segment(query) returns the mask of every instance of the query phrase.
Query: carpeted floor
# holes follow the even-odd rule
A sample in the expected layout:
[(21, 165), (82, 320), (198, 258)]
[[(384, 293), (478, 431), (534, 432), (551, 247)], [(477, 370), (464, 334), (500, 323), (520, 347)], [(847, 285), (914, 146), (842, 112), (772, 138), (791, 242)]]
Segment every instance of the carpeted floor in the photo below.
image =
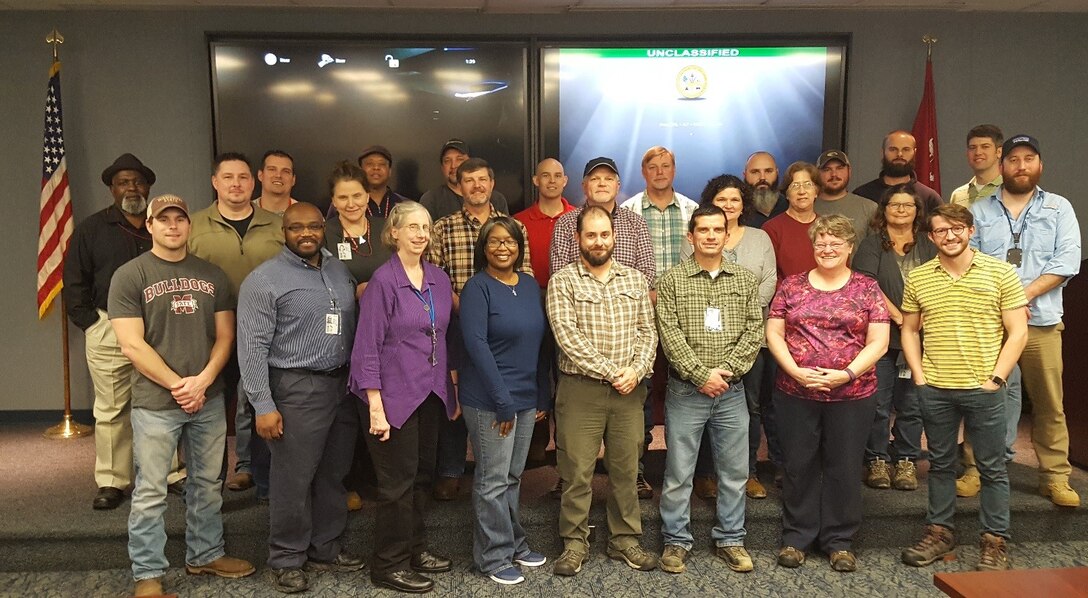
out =
[[(433, 505), (428, 523), (432, 547), (455, 558), (455, 571), (435, 576), (438, 595), (582, 596), (705, 595), (915, 596), (938, 595), (931, 581), (934, 572), (971, 570), (977, 560), (978, 499), (963, 499), (958, 503), (959, 559), (919, 570), (898, 563), (900, 548), (917, 540), (925, 514), (925, 462), (921, 463), (921, 488), (914, 492), (864, 490), (866, 519), (856, 541), (861, 570), (853, 575), (831, 572), (823, 555), (811, 554), (803, 569), (792, 571), (774, 566), (781, 517), (775, 488), (767, 500), (748, 500), (747, 544), (756, 561), (756, 571), (746, 575), (731, 572), (709, 551), (713, 506), (694, 498), (691, 512), (696, 543), (688, 573), (677, 576), (658, 571), (641, 574), (605, 557), (604, 504), (608, 492), (606, 475), (594, 476), (595, 499), (590, 522), (602, 531), (593, 538), (592, 559), (576, 578), (552, 576), (550, 563), (538, 571), (526, 571), (526, 584), (501, 588), (471, 569), (471, 506), (468, 500), (469, 477), (462, 482), (462, 500)], [(127, 501), (116, 511), (93, 512), (93, 439), (47, 440), (39, 436), (45, 425), (0, 425), (0, 596), (121, 596), (132, 590), (126, 548)], [(1011, 466), (1013, 525), (1012, 558), (1018, 569), (1088, 565), (1088, 509), (1059, 509), (1035, 493), (1034, 453), (1022, 427), (1016, 462)], [(171, 495), (166, 520), (170, 537), (166, 552), (174, 567), (167, 576), (167, 590), (183, 596), (274, 596), (261, 569), (251, 578), (234, 581), (185, 576), (183, 569), (183, 504)], [(259, 564), (266, 558), (267, 510), (255, 503), (253, 491), (225, 493), (224, 516), (228, 552)], [(522, 518), (534, 548), (554, 559), (562, 547), (554, 529), (559, 505), (545, 494), (555, 480), (554, 468), (545, 466), (527, 471), (523, 481)], [(353, 574), (313, 576), (310, 596), (364, 596), (393, 594), (375, 590), (365, 572)], [(369, 505), (350, 517), (346, 547), (364, 555), (372, 548), (368, 541), (375, 524)], [(658, 551), (662, 548), (656, 498), (642, 502), (645, 547)], [(659, 491), (664, 451), (650, 450), (648, 478)], [(1076, 469), (1071, 483), (1083, 494), (1088, 490), (1088, 474)], [(659, 426), (652, 449), (662, 448)]]

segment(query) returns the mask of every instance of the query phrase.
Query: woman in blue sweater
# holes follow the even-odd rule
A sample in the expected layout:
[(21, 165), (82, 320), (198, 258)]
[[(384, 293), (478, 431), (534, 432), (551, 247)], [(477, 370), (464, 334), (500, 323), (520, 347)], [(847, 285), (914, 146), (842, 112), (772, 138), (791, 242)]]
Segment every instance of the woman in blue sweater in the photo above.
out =
[(476, 516), (474, 531), (474, 562), (479, 570), (500, 584), (512, 585), (525, 581), (518, 566), (535, 567), (545, 563), (545, 556), (530, 550), (519, 517), (520, 476), (523, 472), (535, 421), (542, 420), (550, 409), (550, 398), (541, 393), (537, 378), (537, 359), (546, 324), (539, 287), (532, 276), (518, 272), (523, 260), (525, 240), (515, 220), (505, 216), (493, 216), (482, 226), (475, 246), (474, 267), (477, 273), (466, 284), (461, 294), (460, 318), (467, 359), (461, 364), (459, 397), (476, 461), (473, 490), (473, 505)]

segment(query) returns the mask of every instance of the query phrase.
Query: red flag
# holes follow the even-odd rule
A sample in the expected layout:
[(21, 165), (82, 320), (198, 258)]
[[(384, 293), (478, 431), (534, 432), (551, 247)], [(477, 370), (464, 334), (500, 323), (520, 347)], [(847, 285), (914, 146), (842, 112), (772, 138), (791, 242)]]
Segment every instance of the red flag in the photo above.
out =
[(43, 165), (40, 201), (38, 253), (37, 260), (37, 299), (39, 318), (43, 318), (62, 287), (63, 262), (73, 230), (72, 213), (65, 156), (60, 80), (60, 62), (55, 60), (50, 68), (44, 119)]
[(924, 89), (923, 94), (912, 129), (917, 145), (915, 160), (915, 171), (919, 181), (941, 194), (938, 142), (938, 129), (936, 115), (935, 95), (932, 72), (932, 60), (927, 56)]

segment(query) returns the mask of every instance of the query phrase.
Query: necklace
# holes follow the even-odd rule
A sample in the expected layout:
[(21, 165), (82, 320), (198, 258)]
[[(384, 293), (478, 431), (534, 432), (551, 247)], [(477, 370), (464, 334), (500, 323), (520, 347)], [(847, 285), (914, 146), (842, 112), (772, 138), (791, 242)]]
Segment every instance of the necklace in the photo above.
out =
[(503, 280), (498, 276), (494, 273), (489, 270), (488, 274), (508, 288), (516, 298), (517, 292), (516, 288), (518, 280), (518, 277), (516, 273), (513, 274), (515, 281), (513, 285)]
[(354, 253), (364, 256), (369, 256), (373, 254), (373, 248), (370, 239), (371, 228), (368, 219), (364, 217), (363, 222), (366, 227), (365, 232), (361, 235), (352, 235), (341, 219), (341, 226), (344, 232), (344, 236), (349, 242)]

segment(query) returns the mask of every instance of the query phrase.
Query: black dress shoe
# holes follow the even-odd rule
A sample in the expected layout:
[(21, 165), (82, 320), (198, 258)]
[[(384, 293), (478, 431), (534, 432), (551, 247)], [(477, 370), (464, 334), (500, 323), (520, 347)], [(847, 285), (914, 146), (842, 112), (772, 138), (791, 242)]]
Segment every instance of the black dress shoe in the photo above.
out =
[(354, 556), (344, 552), (340, 552), (335, 559), (329, 562), (312, 560), (308, 560), (303, 566), (304, 570), (309, 571), (350, 572), (362, 570), (365, 566), (365, 562), (362, 558)]
[(185, 492), (185, 485), (186, 481), (184, 477), (183, 479), (177, 481), (169, 484), (167, 490), (169, 494), (173, 494), (184, 498)]
[(438, 573), (451, 571), (452, 565), (452, 561), (448, 558), (432, 554), (427, 550), (413, 556), (411, 560), (411, 568), (416, 571), (426, 573)]
[(124, 496), (123, 491), (119, 489), (111, 487), (101, 487), (98, 491), (92, 503), (93, 509), (98, 510), (111, 510), (117, 508), (123, 500)]
[(273, 568), (269, 570), (272, 578), (272, 584), (274, 589), (282, 593), (295, 593), (307, 590), (309, 587), (307, 578), (304, 572), (298, 568)]
[(433, 590), (434, 584), (432, 580), (419, 574), (414, 571), (408, 570), (402, 570), (379, 575), (371, 574), (371, 580), (375, 585), (392, 589), (398, 591), (410, 593), (425, 593)]

